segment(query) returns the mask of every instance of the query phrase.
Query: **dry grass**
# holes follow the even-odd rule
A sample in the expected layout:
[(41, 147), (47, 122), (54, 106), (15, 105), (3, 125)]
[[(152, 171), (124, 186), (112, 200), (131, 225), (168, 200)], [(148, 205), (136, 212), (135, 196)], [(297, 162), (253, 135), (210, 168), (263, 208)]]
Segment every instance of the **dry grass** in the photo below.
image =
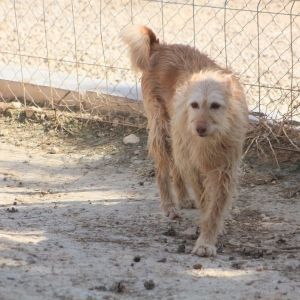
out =
[(259, 157), (266, 158), (272, 157), (275, 161), (278, 167), (282, 161), (283, 162), (289, 159), (300, 159), (300, 132), (295, 126), (289, 125), (284, 122), (277, 122), (264, 119), (259, 119), (258, 123), (252, 123), (249, 131), (247, 137), (245, 145), (244, 157), (248, 155), (255, 154)]

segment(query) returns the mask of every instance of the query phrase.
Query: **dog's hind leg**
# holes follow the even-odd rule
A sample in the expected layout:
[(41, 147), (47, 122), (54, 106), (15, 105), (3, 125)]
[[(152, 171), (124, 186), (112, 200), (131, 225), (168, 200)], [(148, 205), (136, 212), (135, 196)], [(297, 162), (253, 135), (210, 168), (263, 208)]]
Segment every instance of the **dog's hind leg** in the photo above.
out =
[(178, 208), (182, 209), (183, 208), (195, 208), (194, 202), (190, 199), (186, 185), (177, 167), (174, 164), (172, 172), (172, 177), (175, 191), (177, 200), (177, 204)]
[(149, 121), (149, 128), (148, 147), (150, 156), (154, 159), (155, 163), (157, 184), (159, 188), (160, 193), (161, 207), (165, 215), (173, 219), (178, 217), (174, 204), (172, 200), (172, 182), (170, 177), (172, 168), (172, 155), (171, 150), (170, 139), (168, 131), (168, 123), (161, 118), (157, 117)]
[(201, 229), (201, 233), (192, 252), (200, 256), (212, 256), (216, 255), (216, 249), (215, 245), (217, 241), (217, 236), (223, 230), (224, 216), (226, 209), (231, 203), (233, 193), (235, 186), (235, 180), (236, 176), (233, 176), (232, 171), (214, 171), (209, 173), (204, 181), (204, 202), (206, 208), (204, 211), (204, 215), (200, 225)]

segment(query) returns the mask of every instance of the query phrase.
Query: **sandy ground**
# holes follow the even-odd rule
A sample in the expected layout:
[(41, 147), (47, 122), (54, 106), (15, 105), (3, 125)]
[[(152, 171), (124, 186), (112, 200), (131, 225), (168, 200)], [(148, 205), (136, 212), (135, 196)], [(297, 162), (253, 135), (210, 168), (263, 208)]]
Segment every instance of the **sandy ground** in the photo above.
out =
[[(180, 221), (172, 221), (164, 217), (160, 211), (157, 191), (153, 176), (152, 164), (146, 157), (144, 133), (137, 131), (102, 125), (82, 138), (68, 137), (39, 124), (16, 123), (9, 118), (0, 117), (0, 150), (0, 300), (70, 299), (83, 300), (106, 299), (246, 299), (299, 299), (300, 289), (300, 198), (299, 194), (300, 158), (294, 155), (293, 163), (283, 163), (280, 170), (269, 164), (248, 158), (244, 164), (239, 197), (226, 224), (226, 233), (220, 237), (217, 258), (201, 258), (190, 254), (196, 235), (197, 210), (183, 210)], [(122, 145), (122, 136), (133, 132), (142, 138), (140, 145)]]
[[(10, 69), (6, 66), (19, 66), (20, 72), (32, 74), (24, 79), (27, 83), (38, 77), (40, 82), (44, 80), (48, 84), (56, 81), (58, 72), (75, 79), (75, 84), (80, 85), (85, 78), (99, 79), (99, 86), (95, 85), (92, 89), (97, 89), (102, 84), (102, 80), (115, 87), (121, 84), (128, 84), (135, 88), (137, 77), (131, 72), (127, 52), (119, 37), (121, 30), (131, 23), (148, 25), (156, 32), (160, 39), (170, 43), (182, 43), (195, 46), (210, 56), (223, 66), (227, 65), (240, 75), (242, 80), (246, 85), (247, 96), (251, 109), (259, 110), (273, 118), (279, 118), (299, 102), (300, 72), (300, 3), (296, 1), (261, 1), (255, 0), (239, 1), (235, 0), (227, 1), (225, 10), (224, 1), (214, 0), (179, 1), (109, 0), (80, 0), (76, 1), (66, 0), (28, 0), (18, 1), (0, 0), (0, 39), (1, 43), (0, 60), (0, 77), (6, 78)], [(294, 112), (294, 119), (299, 121), (299, 107)], [(61, 87), (64, 87), (65, 80), (61, 80)], [(297, 90), (291, 94), (290, 88)]]

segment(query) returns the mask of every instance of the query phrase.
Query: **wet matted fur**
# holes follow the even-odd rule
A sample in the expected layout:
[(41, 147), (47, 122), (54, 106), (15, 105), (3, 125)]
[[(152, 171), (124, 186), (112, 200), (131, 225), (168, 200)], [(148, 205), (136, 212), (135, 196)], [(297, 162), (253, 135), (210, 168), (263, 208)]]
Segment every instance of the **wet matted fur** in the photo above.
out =
[[(185, 45), (160, 43), (151, 29), (144, 26), (132, 26), (125, 29), (122, 33), (122, 38), (129, 47), (131, 62), (134, 70), (142, 72), (142, 91), (145, 110), (147, 115), (149, 132), (148, 143), (149, 152), (155, 162), (157, 183), (160, 191), (161, 207), (165, 214), (172, 218), (177, 216), (176, 207), (187, 208), (195, 204), (203, 213), (200, 224), (201, 232), (192, 253), (202, 256), (212, 256), (216, 254), (216, 245), (218, 233), (222, 230), (225, 211), (231, 204), (237, 181), (237, 174), (248, 123), (248, 110), (243, 90), (236, 76), (229, 70), (219, 67), (214, 61), (194, 48)], [(188, 190), (192, 190), (193, 198), (190, 194)]]

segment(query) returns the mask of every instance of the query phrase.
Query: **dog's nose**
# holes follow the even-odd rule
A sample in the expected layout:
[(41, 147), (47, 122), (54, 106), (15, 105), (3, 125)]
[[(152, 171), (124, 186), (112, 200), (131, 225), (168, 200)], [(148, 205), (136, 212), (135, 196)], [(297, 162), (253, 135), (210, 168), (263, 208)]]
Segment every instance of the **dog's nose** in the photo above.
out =
[(202, 125), (198, 125), (196, 129), (199, 135), (200, 136), (204, 136), (206, 135), (207, 127), (205, 124), (200, 124)]

